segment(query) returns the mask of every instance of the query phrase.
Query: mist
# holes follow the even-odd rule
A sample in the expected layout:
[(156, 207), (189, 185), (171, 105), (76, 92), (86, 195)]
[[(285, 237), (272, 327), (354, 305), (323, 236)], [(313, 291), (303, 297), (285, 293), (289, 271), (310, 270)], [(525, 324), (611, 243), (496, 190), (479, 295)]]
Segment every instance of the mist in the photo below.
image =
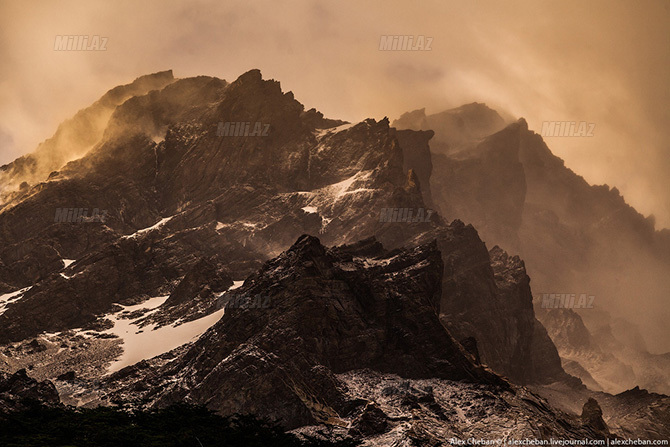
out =
[[(645, 215), (655, 214), (657, 228), (670, 227), (670, 142), (668, 137), (670, 60), (668, 25), (670, 21), (669, 3), (661, 1), (625, 2), (518, 2), (352, 2), (191, 1), (97, 2), (73, 0), (61, 2), (0, 1), (0, 164), (31, 151), (54, 132), (58, 124), (101, 96), (107, 89), (148, 73), (173, 68), (176, 78), (205, 74), (231, 80), (252, 68), (260, 68), (265, 78), (276, 78), (308, 108), (315, 107), (329, 117), (357, 121), (368, 117), (396, 119), (403, 112), (426, 106), (428, 114), (473, 101), (484, 102), (509, 116), (526, 118), (531, 129), (539, 133), (544, 121), (584, 121), (595, 124), (593, 137), (546, 137), (549, 147), (589, 183), (615, 185), (632, 205)], [(106, 51), (53, 51), (56, 35), (100, 35), (108, 38)], [(430, 51), (378, 51), (381, 35), (421, 35), (433, 38)]]

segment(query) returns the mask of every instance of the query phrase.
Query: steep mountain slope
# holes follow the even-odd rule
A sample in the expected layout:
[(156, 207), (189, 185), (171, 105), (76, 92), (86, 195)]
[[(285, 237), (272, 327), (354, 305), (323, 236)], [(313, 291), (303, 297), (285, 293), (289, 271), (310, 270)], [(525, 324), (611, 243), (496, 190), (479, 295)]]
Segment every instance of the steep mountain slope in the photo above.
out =
[[(583, 294), (594, 297), (593, 308), (576, 308), (591, 332), (599, 331), (598, 309), (609, 312), (615, 320), (628, 326), (638, 326), (645, 343), (641, 344), (627, 337), (637, 331), (614, 331), (623, 345), (636, 345), (636, 358), (654, 370), (656, 361), (649, 352), (667, 352), (670, 346), (666, 324), (670, 315), (666, 303), (670, 282), (666, 273), (670, 268), (670, 242), (668, 230), (655, 231), (652, 218), (645, 218), (627, 204), (616, 188), (589, 185), (585, 180), (566, 167), (561, 159), (553, 155), (541, 137), (529, 129), (523, 119), (489, 135), (481, 135), (492, 127), (487, 107), (479, 105), (480, 114), (464, 114), (457, 109), (430, 116), (437, 141), (455, 137), (460, 141), (458, 151), (433, 150), (433, 172), (430, 183), (434, 205), (447, 220), (458, 218), (473, 224), (489, 246), (497, 245), (524, 258), (536, 297), (551, 294)], [(411, 112), (393, 123), (401, 128), (429, 130), (428, 119), (409, 119), (426, 113)], [(621, 374), (621, 382), (609, 391), (627, 389), (630, 384)], [(670, 377), (665, 374), (655, 391), (665, 390)], [(602, 345), (606, 355), (614, 355), (612, 342)], [(464, 121), (459, 130), (452, 125), (455, 114)], [(587, 374), (598, 375), (588, 364), (581, 364)], [(561, 345), (562, 339), (553, 339), (565, 353), (570, 347)], [(478, 135), (462, 129), (481, 129)]]
[(565, 308), (543, 309), (539, 300), (535, 304), (537, 317), (544, 325), (558, 348), (566, 371), (582, 380), (590, 388), (596, 391), (606, 391), (612, 393), (618, 393), (637, 387), (655, 390), (666, 395), (670, 394), (667, 372), (670, 368), (670, 356), (649, 354), (644, 347), (629, 344), (630, 336), (622, 336), (621, 331), (614, 331), (612, 327), (623, 326), (622, 322), (610, 322), (592, 335), (581, 318), (574, 310)]
[(393, 127), (401, 129), (409, 129), (435, 132), (435, 137), (431, 144), (431, 148), (434, 154), (452, 154), (469, 148), (475, 142), (503, 129), (506, 123), (502, 117), (494, 110), (481, 103), (472, 103), (427, 116), (424, 108), (403, 114), (399, 119), (393, 122)]
[(68, 161), (81, 157), (99, 141), (115, 108), (131, 97), (144, 95), (153, 90), (159, 90), (175, 80), (171, 71), (165, 71), (139, 77), (130, 84), (115, 87), (90, 106), (79, 111), (75, 116), (61, 124), (53, 136), (39, 145), (35, 152), (21, 157), (11, 163), (0, 167), (0, 205), (25, 194), (29, 186), (46, 179), (50, 173), (59, 169)]
[[(186, 400), (203, 403), (224, 413), (251, 412), (283, 419), (289, 428), (319, 422), (330, 422), (347, 408), (333, 374), (364, 368), (399, 374), (405, 377), (439, 377), (488, 383), (507, 386), (502, 380), (472, 364), (467, 355), (440, 324), (437, 313), (440, 294), (441, 258), (435, 243), (402, 252), (386, 252), (374, 239), (327, 251), (315, 237), (303, 236), (288, 250), (277, 258), (268, 262), (241, 287), (223, 296), (221, 301), (229, 304), (222, 319), (182, 355), (158, 371), (148, 373), (142, 380), (159, 377), (159, 383), (149, 383), (149, 395), (159, 403)], [(261, 295), (266, 306), (253, 306), (253, 299)], [(126, 380), (125, 371), (118, 374)]]
[[(289, 250), (267, 263), (241, 287), (223, 296), (226, 307), (224, 317), (193, 345), (169, 359), (157, 359), (130, 367), (109, 377), (107, 387), (115, 390), (110, 398), (143, 399), (158, 407), (182, 400), (205, 404), (223, 414), (251, 412), (278, 419), (289, 429), (322, 423), (380, 445), (412, 439), (420, 445), (430, 445), (431, 439), (461, 438), (472, 432), (485, 437), (505, 436), (514, 437), (603, 437), (602, 433), (564, 414), (556, 413), (527, 391), (512, 386), (476, 364), (440, 323), (436, 310), (441, 290), (442, 260), (435, 242), (404, 250), (387, 251), (372, 238), (353, 245), (325, 249), (315, 237), (302, 236)], [(262, 309), (253, 305), (254, 296), (267, 297), (268, 306)]]

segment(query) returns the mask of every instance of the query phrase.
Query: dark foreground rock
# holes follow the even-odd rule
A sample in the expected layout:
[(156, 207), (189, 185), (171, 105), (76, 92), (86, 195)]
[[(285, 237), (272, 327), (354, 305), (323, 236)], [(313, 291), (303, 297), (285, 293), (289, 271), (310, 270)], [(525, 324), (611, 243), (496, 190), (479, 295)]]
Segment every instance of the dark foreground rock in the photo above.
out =
[[(181, 401), (203, 404), (221, 414), (252, 413), (280, 421), (283, 426), (308, 435), (325, 431), (330, 436), (348, 434), (375, 445), (431, 445), (452, 437), (464, 439), (471, 435), (494, 437), (506, 433), (517, 438), (583, 438), (592, 435), (591, 428), (582, 428), (580, 418), (555, 411), (537, 396), (511, 384), (475, 362), (475, 357), (463, 348), (442, 324), (438, 314), (443, 272), (442, 259), (436, 240), (413, 248), (387, 251), (374, 239), (328, 249), (314, 237), (304, 235), (285, 253), (265, 264), (239, 288), (222, 295), (228, 303), (223, 318), (191, 346), (179, 351), (169, 362), (157, 359), (128, 367), (111, 376), (104, 386), (114, 390), (110, 399), (141, 400), (159, 408)], [(258, 295), (267, 299), (256, 305)]]
[(224, 295), (223, 300), (230, 300), (223, 318), (198, 340), (185, 354), (156, 373), (164, 380), (173, 381), (172, 385), (153, 384), (148, 376), (139, 380), (149, 380), (156, 404), (163, 405), (184, 400), (201, 403), (224, 414), (253, 413), (281, 420), (288, 429), (323, 421), (335, 425), (358, 404), (344, 397), (343, 384), (333, 375), (355, 369), (368, 368), (405, 377), (424, 378), (434, 377), (488, 384), (506, 389), (510, 386), (505, 381), (473, 362), (471, 356), (450, 335), (438, 318), (442, 268), (442, 261), (435, 242), (409, 250), (389, 252), (373, 240), (326, 250), (315, 237), (302, 236), (292, 247), (276, 259), (268, 262), (241, 287)]
[(25, 369), (21, 369), (12, 375), (0, 372), (0, 419), (3, 413), (22, 410), (26, 408), (26, 403), (32, 401), (54, 406), (60, 404), (59, 396), (55, 386), (49, 381), (44, 381), (40, 382), (28, 376)]

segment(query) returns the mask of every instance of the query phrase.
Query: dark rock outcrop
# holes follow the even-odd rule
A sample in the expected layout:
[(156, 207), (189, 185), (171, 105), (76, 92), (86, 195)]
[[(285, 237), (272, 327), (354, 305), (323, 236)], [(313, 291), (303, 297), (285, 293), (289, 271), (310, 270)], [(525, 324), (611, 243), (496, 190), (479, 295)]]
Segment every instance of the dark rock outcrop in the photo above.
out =
[(607, 433), (609, 432), (607, 425), (603, 419), (602, 415), (603, 413), (597, 401), (590, 397), (584, 404), (580, 418), (581, 418), (583, 424), (588, 426), (600, 432)]
[(410, 170), (415, 172), (422, 187), (423, 197), (427, 206), (432, 207), (433, 203), (430, 182), (433, 167), (429, 144), (429, 140), (434, 136), (434, 132), (430, 130), (424, 131), (398, 130), (397, 135), (398, 141), (403, 152), (403, 166), (406, 172)]
[(0, 371), (0, 418), (5, 413), (25, 409), (28, 402), (39, 402), (46, 405), (59, 405), (60, 401), (58, 393), (54, 385), (49, 381), (38, 382), (38, 381), (29, 377), (25, 369), (21, 369), (13, 374), (7, 374)]
[(485, 246), (477, 237), (473, 228), (456, 221), (450, 225), (452, 233), (437, 239), (445, 261), (445, 273), (443, 281), (443, 292), (440, 311), (442, 320), (456, 338), (461, 339), (472, 337), (476, 339), (481, 361), (497, 372), (518, 383), (546, 383), (565, 378), (556, 349), (539, 322), (535, 319), (529, 282), (523, 262), (517, 257), (511, 257), (498, 247), (494, 247), (488, 254)]
[[(226, 307), (225, 315), (182, 356), (159, 371), (147, 374), (143, 380), (160, 377), (172, 382), (154, 398), (159, 405), (182, 400), (202, 403), (224, 414), (252, 412), (280, 419), (290, 428), (317, 422), (335, 423), (349, 411), (351, 405), (343, 396), (342, 386), (333, 374), (367, 368), (408, 377), (423, 378), (434, 377), (488, 384), (506, 389), (509, 385), (492, 373), (473, 363), (470, 357), (441, 324), (438, 317), (442, 270), (442, 261), (435, 242), (412, 249), (388, 252), (372, 240), (326, 250), (315, 237), (302, 236), (291, 248), (277, 258), (268, 262), (241, 287), (225, 294), (236, 305)], [(267, 299), (268, 307), (239, 306), (241, 300), (251, 300), (260, 295)]]

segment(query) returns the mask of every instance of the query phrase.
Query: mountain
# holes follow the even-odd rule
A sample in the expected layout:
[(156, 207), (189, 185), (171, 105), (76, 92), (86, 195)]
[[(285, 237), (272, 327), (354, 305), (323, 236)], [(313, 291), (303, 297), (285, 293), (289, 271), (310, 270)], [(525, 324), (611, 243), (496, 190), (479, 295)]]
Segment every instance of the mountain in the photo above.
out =
[[(324, 119), (316, 110), (306, 110), (288, 93), (283, 93), (276, 81), (263, 81), (258, 71), (248, 72), (232, 83), (206, 77), (177, 80), (161, 90), (129, 99), (114, 111), (102, 141), (82, 158), (68, 163), (0, 214), (2, 246), (0, 275), (7, 293), (22, 291), (0, 317), (0, 341), (15, 342), (46, 332), (66, 331), (99, 322), (118, 305), (134, 305), (149, 297), (168, 295), (201, 258), (218, 257), (218, 263), (235, 281), (244, 279), (269, 258), (287, 248), (301, 233), (317, 234), (326, 245), (352, 243), (373, 235), (391, 249), (436, 238), (445, 259), (444, 291), (440, 301), (442, 317), (460, 339), (475, 337), (483, 362), (520, 383), (551, 380), (563, 374), (556, 351), (533, 316), (531, 295), (523, 269), (510, 282), (522, 281), (516, 290), (502, 290), (495, 279), (487, 250), (472, 227), (458, 226), (455, 234), (445, 232), (440, 216), (430, 214), (423, 199), (420, 178), (429, 174), (428, 132), (398, 134), (386, 121), (369, 120), (353, 125)], [(270, 124), (269, 136), (244, 137), (217, 136), (220, 122), (256, 122)], [(72, 206), (107, 211), (104, 222), (53, 222), (55, 208)], [(385, 222), (381, 213), (394, 209), (414, 209), (416, 222)], [(165, 138), (156, 142), (150, 137), (163, 128)], [(495, 321), (490, 329), (482, 330), (481, 321)], [(173, 312), (173, 322), (184, 316)]]
[[(0, 213), (0, 369), (12, 373), (25, 367), (32, 379), (53, 382), (63, 403), (85, 407), (135, 401), (159, 408), (183, 401), (204, 404), (222, 414), (251, 413), (280, 420), (285, 428), (310, 433), (323, 427), (385, 445), (387, 440), (428, 444), (444, 436), (501, 435), (500, 426), (519, 437), (603, 438), (611, 435), (601, 427), (596, 406), (558, 411), (540, 395), (556, 388), (576, 402), (587, 402), (591, 392), (563, 369), (559, 351), (534, 312), (530, 278), (525, 263), (504, 240), (489, 249), (479, 235), (501, 234), (522, 245), (528, 180), (518, 180), (513, 199), (496, 200), (505, 196), (505, 180), (460, 198), (490, 216), (470, 226), (465, 202), (447, 208), (443, 199), (467, 182), (477, 183), (482, 167), (491, 176), (498, 165), (515, 179), (527, 169), (518, 159), (527, 130), (521, 121), (489, 137), (471, 151), (434, 155), (431, 145), (439, 130), (396, 130), (387, 119), (348, 123), (308, 110), (274, 80), (266, 80), (254, 69), (232, 82), (206, 76), (181, 79), (156, 74), (164, 84), (119, 101), (89, 149), (75, 159), (61, 158), (49, 174), (8, 197)], [(501, 125), (492, 113), (475, 104), (445, 117), (466, 124), (469, 116), (486, 117), (483, 126), (464, 126), (459, 146)], [(611, 432), (634, 431), (641, 418), (656, 428), (664, 419), (655, 413), (630, 419), (614, 405), (602, 411)], [(650, 400), (664, 412), (667, 402), (655, 394)], [(445, 162), (456, 174), (443, 183)]]
[(0, 167), (0, 206), (14, 198), (23, 196), (27, 191), (28, 187), (46, 179), (50, 173), (61, 168), (67, 162), (81, 157), (100, 140), (116, 107), (132, 97), (144, 95), (153, 90), (159, 90), (175, 80), (171, 70), (139, 77), (130, 84), (115, 87), (90, 106), (77, 112), (74, 116), (61, 124), (54, 135), (39, 145), (33, 153), (21, 157), (11, 163)]
[[(582, 318), (588, 331), (596, 333), (609, 323), (601, 323), (603, 311), (611, 315), (613, 320), (635, 330), (619, 330), (612, 326), (617, 342), (600, 344), (604, 355), (618, 359), (629, 368), (639, 361), (638, 370), (659, 369), (659, 355), (670, 350), (666, 322), (670, 316), (666, 302), (670, 283), (666, 273), (670, 268), (670, 231), (654, 229), (653, 217), (645, 218), (627, 203), (615, 187), (590, 185), (554, 155), (540, 136), (531, 130), (524, 119), (504, 126), (484, 104), (466, 106), (478, 112), (463, 113), (463, 107), (428, 116), (422, 110), (406, 114), (392, 124), (399, 128), (420, 130), (433, 129), (437, 141), (458, 140), (457, 150), (441, 150), (441, 143), (431, 144), (433, 170), (430, 180), (433, 204), (447, 220), (458, 218), (473, 225), (488, 246), (497, 245), (523, 259), (532, 283), (535, 300), (548, 311), (555, 307), (564, 307), (561, 296), (577, 296), (567, 304)], [(643, 383), (658, 392), (667, 392), (670, 376), (665, 372), (648, 381), (639, 372), (636, 378), (623, 372), (604, 388), (611, 392), (618, 392)], [(579, 362), (586, 372), (579, 377), (600, 376), (598, 363)], [(560, 352), (566, 353), (572, 349), (558, 333), (549, 331)], [(552, 310), (541, 321), (546, 326), (561, 325), (559, 313)], [(621, 344), (635, 346), (634, 353), (615, 352)], [(459, 117), (460, 127), (454, 127), (454, 116)], [(635, 334), (640, 334), (643, 343), (634, 340)], [(585, 296), (587, 302), (579, 304), (579, 296)], [(563, 360), (574, 360), (570, 355)]]
[[(334, 374), (360, 369), (373, 369), (410, 378), (446, 378), (508, 387), (504, 381), (473, 363), (468, 355), (441, 324), (437, 313), (441, 285), (442, 261), (435, 242), (410, 250), (388, 252), (374, 239), (326, 250), (317, 238), (305, 235), (278, 257), (267, 262), (240, 287), (223, 295), (221, 299), (225, 306), (224, 316), (185, 352), (158, 371), (138, 371), (144, 382), (158, 376), (161, 383), (150, 383), (149, 394), (158, 404), (184, 400), (205, 404), (224, 413), (251, 412), (282, 420), (290, 428), (328, 421), (346, 410), (348, 405)], [(108, 379), (114, 383), (116, 376), (128, 381), (128, 371), (123, 370)], [(254, 305), (258, 296), (262, 297), (262, 306)], [(254, 370), (253, 381), (249, 381), (249, 370)]]
[[(603, 315), (607, 322), (592, 334), (587, 328), (579, 314), (570, 308), (543, 309), (539, 300), (535, 304), (537, 317), (544, 325), (557, 346), (566, 371), (582, 380), (591, 390), (618, 393), (631, 389), (637, 386), (646, 389), (651, 389), (663, 394), (670, 394), (667, 372), (670, 368), (670, 355), (651, 355), (643, 345), (631, 345), (629, 335), (623, 336), (621, 332), (612, 328), (625, 327), (625, 321), (612, 321), (611, 317)], [(629, 326), (626, 331), (631, 332), (636, 328)]]
[(452, 154), (468, 148), (473, 142), (488, 136), (503, 129), (506, 124), (504, 120), (496, 111), (481, 103), (472, 103), (431, 115), (426, 115), (424, 108), (403, 114), (399, 119), (393, 122), (393, 128), (432, 131), (436, 134), (431, 144), (431, 150), (436, 154)]

